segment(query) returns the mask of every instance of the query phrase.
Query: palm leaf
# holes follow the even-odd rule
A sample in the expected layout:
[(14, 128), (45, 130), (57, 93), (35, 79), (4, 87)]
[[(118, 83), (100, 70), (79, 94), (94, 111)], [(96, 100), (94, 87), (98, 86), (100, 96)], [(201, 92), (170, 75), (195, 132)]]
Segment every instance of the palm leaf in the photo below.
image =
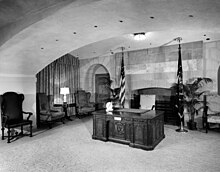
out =
[(202, 87), (206, 84), (212, 82), (212, 80), (213, 79), (204, 77), (202, 78), (200, 77), (198, 78), (192, 83), (195, 88), (197, 88), (197, 89)]

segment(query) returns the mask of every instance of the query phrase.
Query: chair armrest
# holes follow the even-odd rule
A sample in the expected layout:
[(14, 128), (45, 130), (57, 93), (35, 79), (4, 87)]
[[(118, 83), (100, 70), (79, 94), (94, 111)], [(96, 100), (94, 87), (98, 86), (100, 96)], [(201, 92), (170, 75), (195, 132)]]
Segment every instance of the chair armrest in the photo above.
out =
[(2, 115), (2, 121), (1, 121), (3, 125), (4, 127), (8, 119), (8, 116), (4, 115)]
[(80, 109), (85, 106), (80, 105), (76, 105), (76, 108)]
[(24, 114), (28, 114), (27, 120), (29, 120), (30, 116), (34, 114), (31, 112), (25, 112), (23, 111)]
[(90, 107), (95, 107), (95, 103), (93, 102), (89, 102), (88, 105)]
[(152, 105), (152, 106), (151, 110), (155, 109), (155, 105)]
[(208, 114), (207, 112), (207, 116), (220, 116), (220, 112), (217, 112), (213, 111), (213, 112)]
[(45, 110), (41, 110), (40, 113), (40, 115), (46, 116), (50, 115), (50, 112)]
[(50, 110), (52, 112), (62, 112), (63, 111), (63, 107), (51, 107)]

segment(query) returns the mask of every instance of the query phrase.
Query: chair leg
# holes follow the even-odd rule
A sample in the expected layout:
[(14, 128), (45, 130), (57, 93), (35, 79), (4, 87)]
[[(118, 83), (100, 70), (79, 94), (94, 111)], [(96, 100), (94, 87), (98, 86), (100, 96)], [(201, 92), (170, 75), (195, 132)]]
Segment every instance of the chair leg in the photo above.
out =
[(30, 137), (32, 137), (32, 124), (30, 124)]
[(209, 123), (207, 121), (206, 126), (206, 133), (208, 133)]
[(48, 123), (49, 129), (53, 128), (52, 127), (52, 125), (49, 121)]
[(205, 129), (205, 125), (206, 121), (204, 115), (202, 118), (202, 123), (203, 129)]
[(8, 139), (7, 143), (10, 143), (10, 134), (11, 132), (9, 127), (7, 133), (8, 131)]
[(21, 133), (19, 134), (23, 135), (23, 125), (21, 125)]
[(2, 132), (2, 140), (4, 140), (4, 127), (1, 128)]

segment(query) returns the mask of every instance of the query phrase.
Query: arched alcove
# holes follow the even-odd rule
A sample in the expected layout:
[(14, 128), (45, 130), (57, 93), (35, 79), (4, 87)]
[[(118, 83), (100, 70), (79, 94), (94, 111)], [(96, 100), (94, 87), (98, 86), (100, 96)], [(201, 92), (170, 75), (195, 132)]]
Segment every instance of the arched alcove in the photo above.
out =
[(108, 70), (104, 65), (100, 64), (94, 64), (92, 65), (88, 68), (87, 72), (86, 72), (84, 89), (88, 91), (90, 91), (94, 93), (95, 91), (95, 74), (108, 73), (109, 75), (109, 71)]
[[(84, 86), (85, 90), (90, 91), (92, 93), (91, 100), (97, 103), (98, 99), (97, 96), (99, 96), (100, 91), (103, 92), (105, 92), (109, 94), (110, 96), (110, 94), (109, 90), (104, 90), (105, 88), (105, 84), (107, 83), (109, 84), (110, 79), (110, 75), (108, 70), (104, 65), (100, 64), (92, 64), (88, 69), (86, 73), (85, 80), (85, 84)], [(103, 81), (98, 82), (99, 79)], [(102, 91), (98, 89), (103, 89)], [(102, 93), (104, 94), (106, 93)]]

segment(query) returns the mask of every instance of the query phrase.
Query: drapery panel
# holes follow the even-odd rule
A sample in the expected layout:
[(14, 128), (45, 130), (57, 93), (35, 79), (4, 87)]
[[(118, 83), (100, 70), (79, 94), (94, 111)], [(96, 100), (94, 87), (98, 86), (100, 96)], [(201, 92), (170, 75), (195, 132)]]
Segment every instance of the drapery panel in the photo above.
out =
[(69, 87), (71, 93), (67, 95), (67, 103), (71, 103), (75, 102), (74, 97), (74, 91), (75, 93), (79, 86), (79, 59), (75, 57), (70, 54), (66, 54), (48, 65), (43, 69), (36, 75), (37, 81), (36, 88), (37, 86), (37, 93), (45, 93), (48, 95), (53, 95), (54, 97), (54, 103), (57, 104), (62, 104), (63, 102), (63, 95), (60, 94), (60, 88), (65, 87)]

